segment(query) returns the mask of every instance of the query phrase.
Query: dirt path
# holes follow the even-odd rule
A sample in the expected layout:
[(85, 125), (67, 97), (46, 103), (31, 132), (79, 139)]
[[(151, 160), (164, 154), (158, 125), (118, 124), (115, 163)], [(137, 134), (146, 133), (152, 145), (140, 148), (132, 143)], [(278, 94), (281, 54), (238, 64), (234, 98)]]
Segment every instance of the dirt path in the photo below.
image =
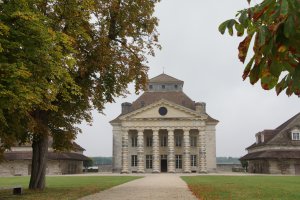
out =
[(98, 193), (81, 198), (81, 200), (106, 200), (104, 199), (111, 200), (171, 200), (175, 199), (186, 200), (198, 200), (189, 190), (186, 183), (182, 180), (178, 174), (145, 174), (144, 178), (139, 179), (126, 183)]

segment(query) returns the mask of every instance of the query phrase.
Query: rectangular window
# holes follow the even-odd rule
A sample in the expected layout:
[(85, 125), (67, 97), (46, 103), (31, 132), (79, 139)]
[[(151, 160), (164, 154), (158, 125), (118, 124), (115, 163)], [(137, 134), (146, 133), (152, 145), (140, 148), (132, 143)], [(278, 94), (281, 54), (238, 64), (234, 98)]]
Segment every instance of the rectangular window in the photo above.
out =
[(150, 136), (148, 136), (146, 140), (146, 146), (148, 147), (152, 147), (152, 137)]
[(137, 136), (132, 136), (131, 139), (132, 143), (132, 147), (137, 147)]
[(146, 155), (146, 169), (152, 169), (152, 155)]
[(162, 135), (161, 138), (160, 143), (161, 141), (161, 146), (164, 147), (168, 146), (167, 145), (167, 135)]
[(162, 85), (162, 89), (165, 89), (165, 85)]
[(137, 155), (131, 155), (131, 166), (136, 167), (137, 165)]
[(197, 159), (196, 155), (191, 155), (191, 166), (193, 167), (197, 166)]
[(175, 155), (176, 161), (176, 169), (182, 169), (182, 155)]
[(182, 145), (182, 139), (181, 135), (175, 135), (175, 146), (177, 147), (181, 147)]
[(300, 140), (300, 133), (296, 132), (297, 133), (292, 133), (292, 140)]
[(191, 136), (190, 139), (190, 146), (193, 147), (197, 147), (197, 137), (195, 136)]

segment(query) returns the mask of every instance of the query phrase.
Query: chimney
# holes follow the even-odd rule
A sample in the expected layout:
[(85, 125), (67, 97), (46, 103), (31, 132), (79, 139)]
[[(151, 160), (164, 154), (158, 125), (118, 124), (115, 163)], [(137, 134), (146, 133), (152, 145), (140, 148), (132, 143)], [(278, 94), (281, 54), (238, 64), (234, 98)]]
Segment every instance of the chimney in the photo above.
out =
[(206, 113), (206, 103), (202, 102), (198, 102), (195, 104), (196, 110), (196, 112), (201, 113)]
[(121, 104), (122, 110), (122, 114), (126, 114), (130, 112), (132, 104), (128, 102), (125, 102)]

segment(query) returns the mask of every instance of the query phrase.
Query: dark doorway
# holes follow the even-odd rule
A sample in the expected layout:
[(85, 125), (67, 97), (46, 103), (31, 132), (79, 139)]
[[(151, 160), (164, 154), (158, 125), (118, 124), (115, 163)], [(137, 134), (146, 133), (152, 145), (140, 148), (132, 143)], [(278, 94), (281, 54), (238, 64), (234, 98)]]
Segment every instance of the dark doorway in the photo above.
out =
[(161, 172), (167, 172), (167, 159), (161, 159)]

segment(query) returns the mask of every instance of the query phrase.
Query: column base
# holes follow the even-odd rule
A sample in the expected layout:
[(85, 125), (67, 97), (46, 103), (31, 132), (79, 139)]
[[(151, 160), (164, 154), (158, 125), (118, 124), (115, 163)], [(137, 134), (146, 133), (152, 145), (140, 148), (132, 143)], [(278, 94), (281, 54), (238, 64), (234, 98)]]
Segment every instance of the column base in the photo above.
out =
[(152, 171), (152, 173), (160, 173), (160, 171)]
[(145, 173), (145, 171), (137, 171), (137, 173)]
[(191, 173), (191, 171), (184, 171), (184, 173)]
[(129, 172), (127, 171), (122, 171), (121, 174), (129, 174)]

